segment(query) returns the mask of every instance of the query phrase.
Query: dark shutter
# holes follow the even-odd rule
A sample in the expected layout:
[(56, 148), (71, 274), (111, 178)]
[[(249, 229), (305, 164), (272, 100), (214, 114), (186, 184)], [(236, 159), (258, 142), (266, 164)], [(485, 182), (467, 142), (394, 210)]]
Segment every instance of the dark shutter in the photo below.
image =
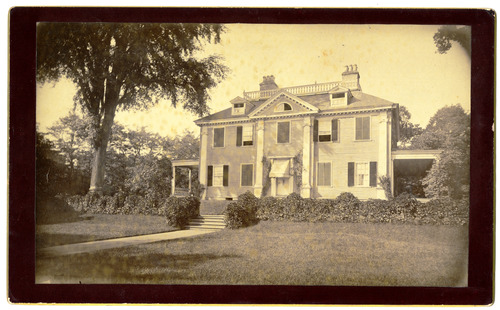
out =
[(207, 171), (207, 187), (213, 185), (213, 166), (211, 165), (209, 165)]
[(335, 142), (338, 141), (338, 119), (332, 119), (332, 125), (331, 136), (331, 140)]
[(370, 186), (372, 187), (376, 187), (377, 185), (377, 162), (370, 162)]
[(363, 139), (370, 139), (370, 117), (364, 117), (363, 120)]
[(236, 146), (242, 146), (242, 135), (243, 127), (241, 126), (237, 126), (236, 129), (237, 129), (236, 140)]
[(356, 130), (355, 134), (356, 140), (361, 140), (362, 138), (362, 121), (363, 123), (362, 118), (359, 118), (359, 117), (355, 119), (356, 123)]
[(314, 120), (313, 131), (313, 141), (316, 142), (318, 141), (319, 128), (319, 124), (318, 120)]
[(348, 186), (350, 187), (354, 186), (354, 162), (348, 162)]
[(224, 165), (223, 168), (223, 186), (228, 186), (229, 171), (229, 167), (228, 165)]

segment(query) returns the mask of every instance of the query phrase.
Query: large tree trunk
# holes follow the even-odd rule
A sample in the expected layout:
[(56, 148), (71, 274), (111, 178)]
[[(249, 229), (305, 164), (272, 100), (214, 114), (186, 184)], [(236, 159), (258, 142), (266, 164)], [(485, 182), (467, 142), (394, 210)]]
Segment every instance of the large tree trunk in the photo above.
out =
[(89, 192), (95, 192), (102, 193), (104, 183), (105, 171), (106, 153), (107, 147), (111, 133), (113, 123), (116, 110), (116, 105), (114, 104), (105, 109), (102, 123), (98, 131), (97, 140), (94, 147), (94, 156), (91, 169), (92, 169), (91, 176)]

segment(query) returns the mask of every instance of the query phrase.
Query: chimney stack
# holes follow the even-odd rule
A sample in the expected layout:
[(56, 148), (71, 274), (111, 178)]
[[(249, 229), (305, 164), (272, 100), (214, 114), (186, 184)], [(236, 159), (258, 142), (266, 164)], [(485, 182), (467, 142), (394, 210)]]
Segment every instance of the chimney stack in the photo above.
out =
[(259, 84), (260, 86), (260, 91), (276, 89), (279, 88), (277, 84), (275, 82), (275, 77), (272, 75), (268, 76), (264, 76), (263, 78), (263, 82)]
[(361, 90), (361, 87), (359, 83), (360, 76), (358, 71), (358, 67), (357, 64), (352, 65), (351, 63), (351, 65), (347, 65), (345, 66), (345, 70), (342, 74), (342, 80), (341, 84), (342, 86), (350, 89), (351, 90)]

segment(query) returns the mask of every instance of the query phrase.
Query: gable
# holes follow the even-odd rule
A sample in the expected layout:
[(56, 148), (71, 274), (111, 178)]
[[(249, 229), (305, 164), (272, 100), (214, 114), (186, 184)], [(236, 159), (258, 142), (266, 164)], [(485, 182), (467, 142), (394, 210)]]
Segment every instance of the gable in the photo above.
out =
[(284, 91), (283, 91), (273, 96), (267, 100), (256, 109), (248, 115), (250, 118), (294, 115), (309, 114), (318, 112), (318, 108), (295, 96)]

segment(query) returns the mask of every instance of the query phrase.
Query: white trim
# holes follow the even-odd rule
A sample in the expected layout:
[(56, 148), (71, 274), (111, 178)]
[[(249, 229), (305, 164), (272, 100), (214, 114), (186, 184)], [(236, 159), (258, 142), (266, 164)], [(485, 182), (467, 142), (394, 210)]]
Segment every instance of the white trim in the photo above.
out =
[[(333, 162), (331, 161), (318, 161), (316, 167), (316, 186), (319, 187), (325, 188), (329, 188), (333, 187), (333, 172), (332, 174), (333, 166)], [(326, 164), (324, 163), (329, 163), (330, 165), (330, 185), (319, 185), (319, 164)]]
[[(354, 117), (354, 137), (353, 141), (360, 142), (373, 141), (371, 140), (372, 136), (372, 132), (371, 121), (372, 116), (370, 115), (360, 116)], [(368, 139), (357, 139), (356, 136), (356, 119), (359, 118), (364, 118), (367, 117), (369, 118), (369, 135)]]
[[(253, 187), (254, 185), (255, 178), (254, 176), (255, 172), (255, 168), (254, 163), (240, 163), (240, 181), (239, 183), (240, 187)], [(242, 179), (243, 181), (242, 174), (243, 176), (243, 171), (242, 169), (243, 165), (251, 165), (252, 167), (252, 180), (251, 185), (242, 185)]]
[[(238, 103), (233, 103), (232, 109), (232, 113), (230, 114), (235, 115), (245, 115), (246, 107), (246, 103), (242, 102), (236, 102)], [(236, 108), (235, 109), (235, 104), (236, 105), (242, 104), (243, 106), (244, 107)], [(235, 113), (237, 110), (236, 109), (242, 109), (242, 113)]]
[[(291, 142), (291, 132), (292, 130), (291, 121), (287, 120), (289, 121), (276, 121), (276, 144), (290, 144)], [(288, 123), (289, 125), (289, 129), (288, 142), (278, 142), (278, 130), (279, 126), (277, 125), (280, 123)]]
[[(225, 143), (226, 127), (224, 126), (217, 126), (212, 128), (213, 139), (212, 148), (223, 148), (225, 147)], [(223, 138), (223, 145), (221, 146), (215, 146), (215, 129), (220, 129), (220, 128), (224, 129)]]

